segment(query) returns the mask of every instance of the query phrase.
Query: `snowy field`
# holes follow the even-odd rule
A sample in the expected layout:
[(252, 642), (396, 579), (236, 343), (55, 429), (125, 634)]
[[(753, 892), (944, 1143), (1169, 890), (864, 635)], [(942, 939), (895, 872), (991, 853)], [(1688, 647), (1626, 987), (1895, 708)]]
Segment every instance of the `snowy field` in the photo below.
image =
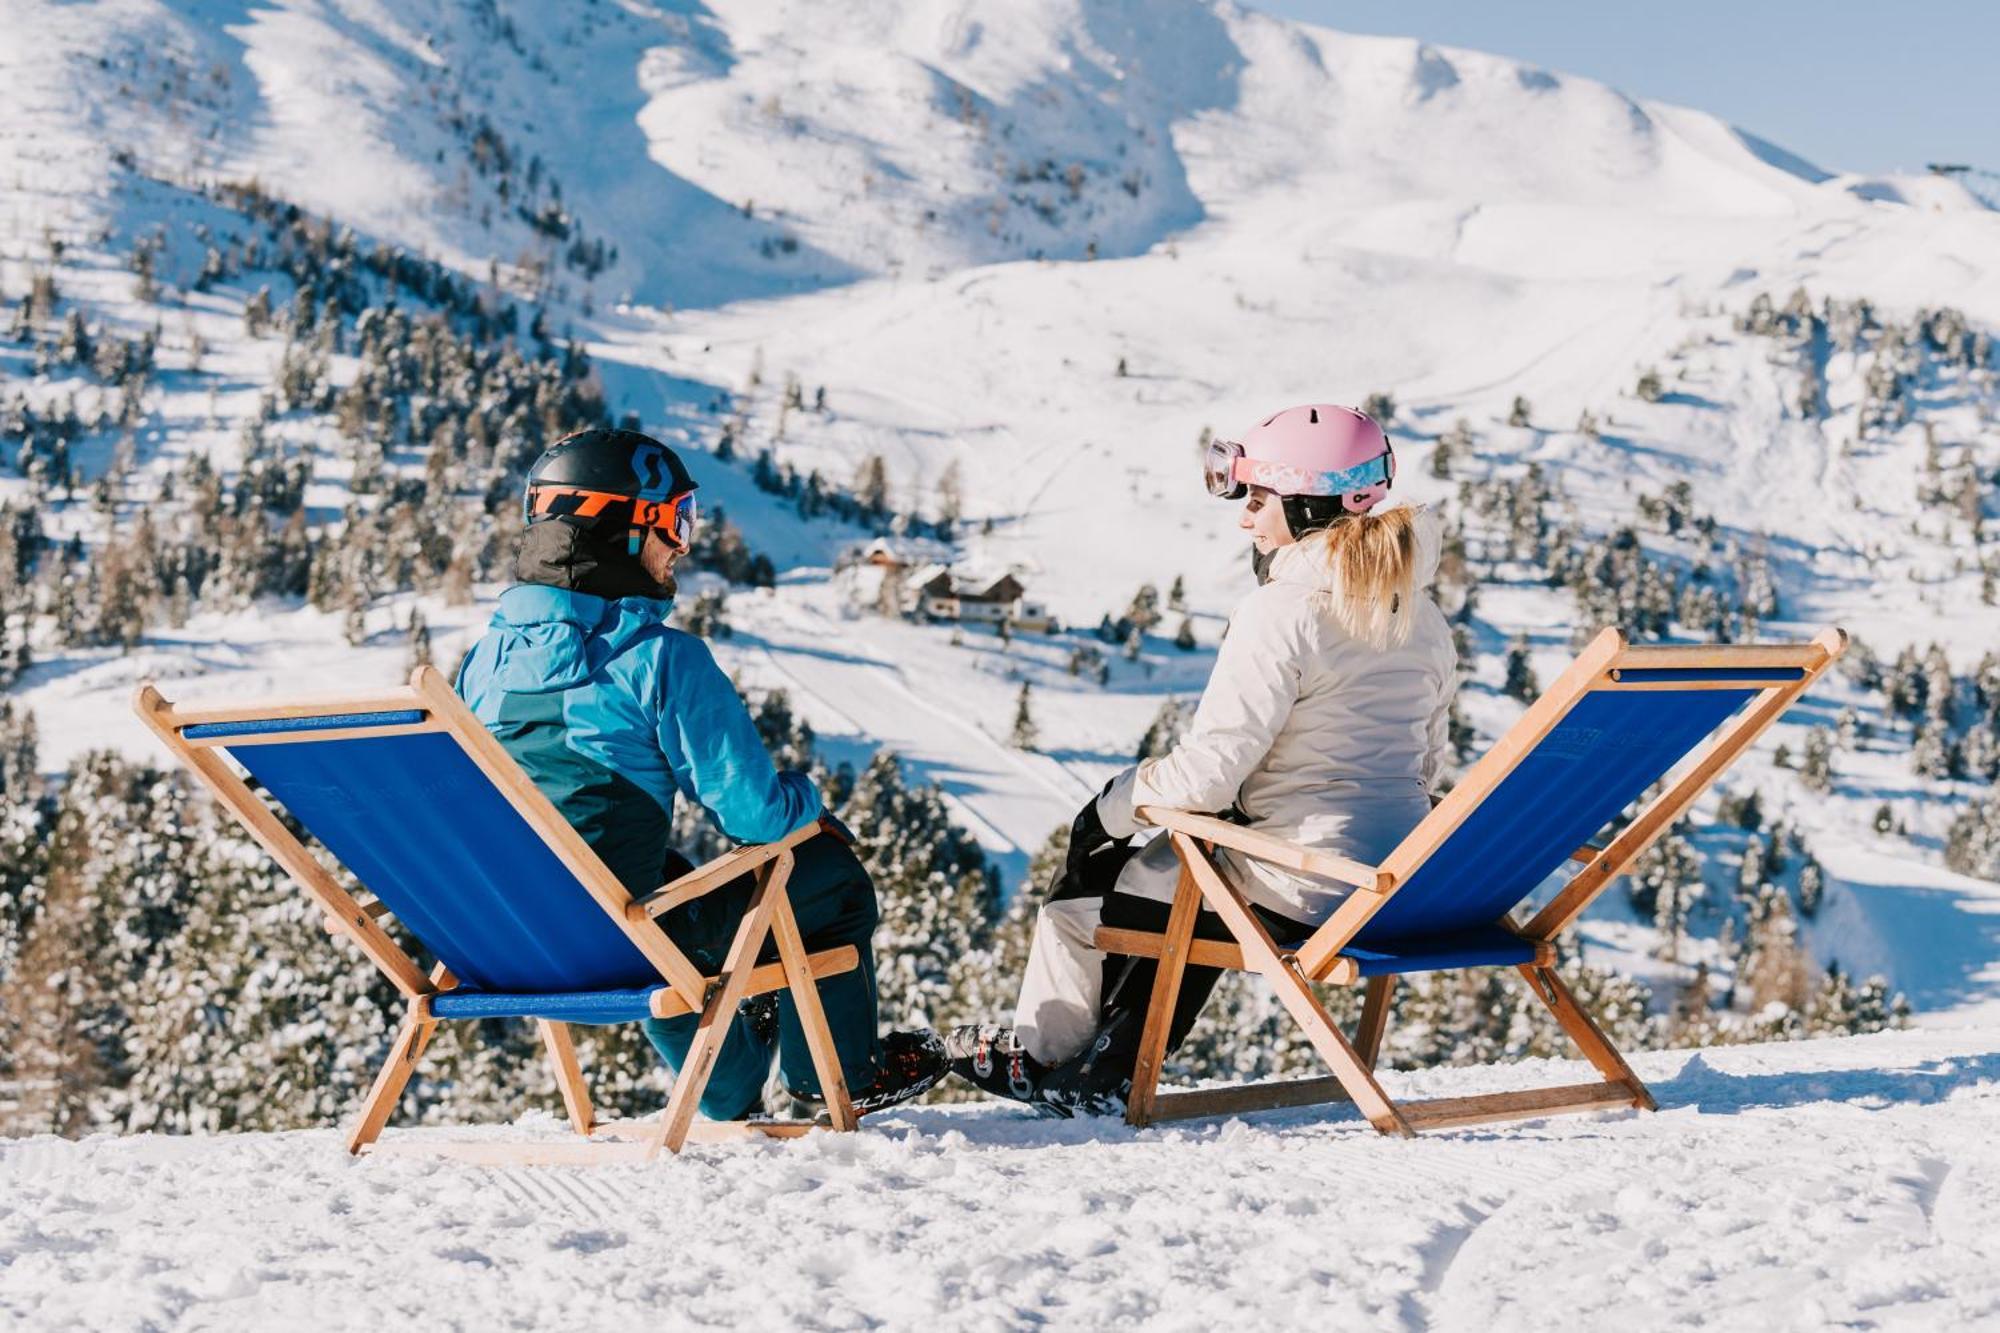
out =
[[(445, 1162), (348, 1159), (332, 1131), (194, 1138), (37, 1139), (0, 1144), (0, 1326), (29, 1329), (512, 1327), (732, 1326), (753, 1328), (1272, 1327), (1413, 1328), (1659, 1327), (1953, 1329), (2000, 1325), (2000, 1031), (1968, 1029), (1636, 1057), (1662, 1109), (1463, 1131), (1403, 1143), (1378, 1137), (1350, 1113), (1302, 1112), (1134, 1132), (1114, 1122), (1042, 1123), (999, 1107), (923, 1109), (848, 1137), (820, 1136), (789, 1144), (700, 1148), (650, 1167), (476, 1169)], [(1585, 1077), (1587, 1070), (1540, 1063), (1388, 1076), (1394, 1095), (1449, 1095)], [(391, 1131), (388, 1137), (460, 1137), (474, 1130)]]

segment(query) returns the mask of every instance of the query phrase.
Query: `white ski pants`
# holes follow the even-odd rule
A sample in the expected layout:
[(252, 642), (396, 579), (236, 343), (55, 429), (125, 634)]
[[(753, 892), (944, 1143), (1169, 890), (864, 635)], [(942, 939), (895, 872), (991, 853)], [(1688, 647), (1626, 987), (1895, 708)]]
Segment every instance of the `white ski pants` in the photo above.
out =
[[(1102, 920), (1104, 897), (1081, 896), (1050, 901), (1039, 913), (1014, 1018), (1015, 1033), (1029, 1054), (1044, 1065), (1058, 1064), (1081, 1052), (1096, 1034), (1102, 1017), (1105, 954), (1094, 946), (1094, 936)], [(1124, 864), (1115, 880), (1115, 892), (1170, 904), (1181, 870), (1168, 838), (1156, 836)]]
[(1102, 999), (1104, 954), (1092, 944), (1101, 919), (1104, 900), (1100, 897), (1079, 897), (1048, 902), (1039, 912), (1014, 1019), (1015, 1033), (1030, 1056), (1044, 1065), (1057, 1065), (1079, 1053), (1097, 1032)]

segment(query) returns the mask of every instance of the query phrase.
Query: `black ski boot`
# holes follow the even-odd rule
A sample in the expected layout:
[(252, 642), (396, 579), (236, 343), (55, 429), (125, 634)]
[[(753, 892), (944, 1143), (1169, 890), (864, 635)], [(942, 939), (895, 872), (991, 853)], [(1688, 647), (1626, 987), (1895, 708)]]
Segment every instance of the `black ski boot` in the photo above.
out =
[(955, 1027), (944, 1040), (952, 1072), (990, 1095), (1031, 1104), (1038, 1104), (1041, 1083), (1050, 1070), (1028, 1054), (1011, 1027), (994, 1024), (977, 1024)]
[(1076, 1115), (1115, 1116), (1124, 1114), (1131, 1088), (1131, 1075), (1135, 1065), (1141, 1025), (1135, 1011), (1115, 1009), (1107, 1016), (1092, 1044), (1084, 1052), (1050, 1071), (1042, 1079), (1036, 1101), (1049, 1113), (1067, 1117)]
[(778, 992), (772, 991), (748, 997), (739, 1002), (737, 1013), (748, 1024), (751, 1034), (759, 1043), (767, 1048), (776, 1046), (779, 1030)]
[[(883, 1061), (874, 1083), (866, 1089), (850, 1089), (850, 1101), (858, 1117), (877, 1113), (916, 1099), (940, 1081), (949, 1070), (943, 1039), (929, 1029), (890, 1032), (882, 1039)], [(823, 1125), (831, 1125), (831, 1116), (824, 1108), (823, 1099), (792, 1093), (796, 1105), (809, 1105), (816, 1109), (815, 1121)]]

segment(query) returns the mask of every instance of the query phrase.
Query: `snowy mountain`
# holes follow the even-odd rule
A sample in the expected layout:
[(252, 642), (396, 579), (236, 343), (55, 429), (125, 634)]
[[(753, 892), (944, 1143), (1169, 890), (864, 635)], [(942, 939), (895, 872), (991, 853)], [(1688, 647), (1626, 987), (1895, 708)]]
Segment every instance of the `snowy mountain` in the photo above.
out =
[[(1791, 831), (1767, 877), (1793, 895), (1805, 860), (1826, 878), (1803, 934), (1820, 960), (1886, 976), (1928, 1018), (2000, 1005), (2000, 886), (1946, 867), (1945, 848), (1991, 783), (1974, 735), (1995, 713), (1980, 657), (2000, 646), (1996, 365), (1989, 336), (2000, 324), (2000, 215), (1953, 180), (1836, 175), (1700, 111), (1635, 101), (1598, 83), (1483, 54), (1305, 27), (1216, 0), (729, 4), (298, 0), (251, 8), (189, 0), (30, 9), (0, 56), (0, 289), (19, 334), (0, 343), (0, 401), (49, 421), (74, 406), (66, 488), (9, 434), (0, 497), (39, 497), (42, 529), (84, 568), (146, 511), (166, 526), (182, 500), (160, 490), (205, 455), (226, 484), (305, 462), (295, 509), (330, 534), (426, 477), (429, 435), (356, 444), (334, 404), (363, 372), (359, 324), (307, 338), (324, 286), (301, 303), (282, 227), (327, 225), (324, 249), (350, 231), (354, 288), (436, 310), (461, 286), (457, 321), (538, 320), (553, 358), (572, 333), (611, 411), (695, 451), (701, 485), (776, 570), (775, 587), (730, 589), (717, 654), (752, 689), (783, 688), (833, 760), (892, 747), (1017, 883), (1047, 834), (1132, 753), (1166, 698), (1198, 693), (1229, 607), (1250, 585), (1233, 514), (1198, 487), (1195, 442), (1292, 401), (1393, 399), (1400, 492), (1457, 516), (1470, 572), (1446, 592), (1474, 655), (1461, 706), (1481, 748), (1522, 706), (1504, 692), (1510, 643), (1543, 681), (1567, 660), (1574, 632), (1631, 612), (1643, 581), (1673, 581), (1654, 634), (1709, 638), (1716, 626), (1787, 639), (1841, 623), (1884, 665), (1939, 644), (1947, 669), (1898, 706), (1896, 671), (1831, 680), (1724, 785)], [(482, 625), (502, 568), (482, 555), (467, 599), (389, 576), (337, 611), (298, 595), (195, 599), (117, 643), (78, 642), (49, 576), (21, 571), (12, 631), (31, 660), (6, 689), (38, 718), (45, 769), (101, 745), (155, 758), (121, 699), (149, 675), (173, 698), (337, 689), (402, 674), (413, 606), (447, 665)], [(893, 510), (928, 525), (956, 509), (948, 548), (966, 568), (1013, 572), (1062, 625), (1088, 629), (1180, 579), (1195, 650), (1175, 648), (1176, 608), (1126, 656), (1086, 633), (966, 630), (877, 614), (834, 567)], [(1614, 893), (1585, 927), (1594, 957), (1675, 987), (1702, 961), (1727, 972), (1733, 879), (1759, 836), (1706, 802), (1692, 839), (1710, 882), (1669, 962), (1653, 916)], [(62, 349), (71, 311), (97, 339), (153, 340), (153, 371), (136, 400)], [(1807, 753), (1811, 726), (1840, 738), (1825, 791), (1776, 759)], [(799, 485), (878, 494), (860, 522), (813, 510)], [(454, 541), (506, 537), (505, 503), (460, 509)], [(1038, 749), (1008, 744), (1022, 683), (1031, 687)], [(371, 254), (436, 265), (406, 282)], [(260, 287), (277, 313), (252, 331)]]

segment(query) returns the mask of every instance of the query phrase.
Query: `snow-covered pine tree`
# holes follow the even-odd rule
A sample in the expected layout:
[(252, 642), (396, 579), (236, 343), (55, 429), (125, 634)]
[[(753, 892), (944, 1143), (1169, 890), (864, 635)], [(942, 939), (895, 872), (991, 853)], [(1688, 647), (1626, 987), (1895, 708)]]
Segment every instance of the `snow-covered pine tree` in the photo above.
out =
[(1815, 916), (1823, 899), (1825, 890), (1825, 870), (1815, 859), (1807, 858), (1800, 870), (1798, 883), (1799, 910), (1809, 919)]
[(1679, 960), (1689, 917), (1696, 903), (1704, 893), (1704, 883), (1697, 872), (1693, 877), (1674, 877), (1662, 882), (1655, 897), (1654, 926), (1660, 938), (1656, 954), (1667, 962)]
[(1522, 632), (1518, 634), (1510, 645), (1506, 659), (1506, 676), (1502, 688), (1503, 694), (1523, 702), (1531, 702), (1541, 691), (1532, 666), (1531, 646), (1526, 634)]
[[(156, 920), (143, 943), (126, 947), (133, 959), (114, 991), (122, 1023), (123, 1077), (106, 1095), (111, 1118), (124, 1129), (181, 1132), (278, 1129), (337, 1120), (367, 1088), (387, 1047), (400, 1006), (392, 987), (349, 945), (328, 938), (321, 913), (225, 813), (175, 775), (151, 775), (147, 824), (185, 832), (185, 840), (143, 835), (134, 856), (114, 846), (99, 849), (130, 899), (149, 904)], [(404, 1105), (421, 1107), (452, 1086), (447, 1070), (459, 1034), (452, 1033), (429, 1050)]]
[(432, 645), (429, 627), (420, 607), (412, 604), (407, 628), (408, 642), (405, 657), (405, 676), (418, 667), (432, 664)]
[(1913, 738), (1910, 753), (1911, 769), (1918, 777), (1934, 780), (1942, 780), (1950, 776), (1952, 752), (1948, 737), (1941, 725), (1927, 722), (1919, 725)]
[(959, 461), (954, 458), (944, 467), (937, 484), (937, 511), (941, 520), (948, 524), (956, 524), (963, 515), (963, 473)]
[(1779, 887), (1766, 884), (1758, 892), (1752, 905), (1743, 958), (1738, 969), (1738, 991), (1747, 1002), (1750, 1015), (1777, 1035), (1792, 1035), (1784, 1026), (1802, 1012), (1811, 984), (1811, 964), (1799, 943), (1789, 896)]
[(910, 787), (896, 756), (882, 751), (861, 774), (841, 814), (856, 836), (856, 850), (873, 877), (881, 907), (881, 924), (874, 938), (884, 1023), (899, 1024), (942, 1022), (958, 1012), (952, 988), (960, 960), (982, 949), (998, 911), (998, 887), (983, 852), (969, 835), (953, 826), (936, 786)]
[(1693, 976), (1676, 998), (1668, 1019), (1667, 1034), (1669, 1042), (1677, 1048), (1707, 1046), (1715, 1043), (1721, 1033), (1713, 1005), (1713, 984), (1707, 962), (1700, 962), (1696, 966)]
[(1475, 437), (1470, 421), (1461, 417), (1438, 438), (1432, 456), (1431, 469), (1433, 476), (1443, 479), (1451, 477), (1454, 466), (1472, 459), (1475, 446)]
[(1961, 873), (1991, 880), (2000, 880), (2000, 793), (1990, 792), (1983, 799), (1975, 802), (1952, 820), (1947, 830), (1945, 856), (1947, 865)]
[(862, 462), (856, 476), (855, 493), (866, 516), (875, 522), (885, 521), (890, 511), (889, 484), (886, 465), (880, 454), (871, 453)]
[[(24, 1034), (9, 1003), (10, 979), (45, 895), (48, 876), (48, 843), (53, 821), (53, 803), (47, 796), (38, 772), (34, 717), (0, 698), (0, 1089), (15, 1087), (17, 1057)], [(0, 1133), (11, 1116), (12, 1097), (0, 1091)]]
[(1738, 868), (1735, 896), (1746, 902), (1754, 902), (1773, 874), (1769, 861), (1770, 846), (1760, 837), (1753, 835), (1746, 843)]
[(1180, 739), (1192, 717), (1192, 709), (1177, 697), (1170, 695), (1162, 704), (1141, 740), (1134, 761), (1141, 762), (1167, 754)]
[(1798, 762), (1798, 780), (1808, 792), (1825, 795), (1834, 789), (1834, 734), (1825, 727), (1812, 727), (1806, 734), (1806, 750)]
[(1038, 739), (1038, 728), (1033, 716), (1031, 686), (1023, 680), (1017, 694), (1014, 716), (1009, 736), (1009, 744), (1018, 749), (1032, 750), (1036, 747)]
[(1162, 617), (1159, 592), (1154, 584), (1146, 583), (1138, 589), (1125, 615), (1126, 621), (1143, 632), (1150, 632)]
[(1673, 825), (1638, 858), (1627, 878), (1627, 890), (1635, 910), (1643, 917), (1652, 918), (1658, 911), (1661, 897), (1669, 895), (1691, 902), (1698, 891), (1687, 888), (1701, 881), (1701, 862), (1688, 835), (1689, 826), (1682, 820)]
[[(1069, 845), (1070, 825), (1058, 824), (1031, 859), (1025, 875), (981, 946), (968, 951), (952, 966), (949, 1009), (942, 1017), (945, 1023), (992, 1021), (1010, 1021), (1033, 940), (1034, 926), (1040, 909), (1064, 867)], [(958, 1091), (947, 1085), (946, 1093)]]

